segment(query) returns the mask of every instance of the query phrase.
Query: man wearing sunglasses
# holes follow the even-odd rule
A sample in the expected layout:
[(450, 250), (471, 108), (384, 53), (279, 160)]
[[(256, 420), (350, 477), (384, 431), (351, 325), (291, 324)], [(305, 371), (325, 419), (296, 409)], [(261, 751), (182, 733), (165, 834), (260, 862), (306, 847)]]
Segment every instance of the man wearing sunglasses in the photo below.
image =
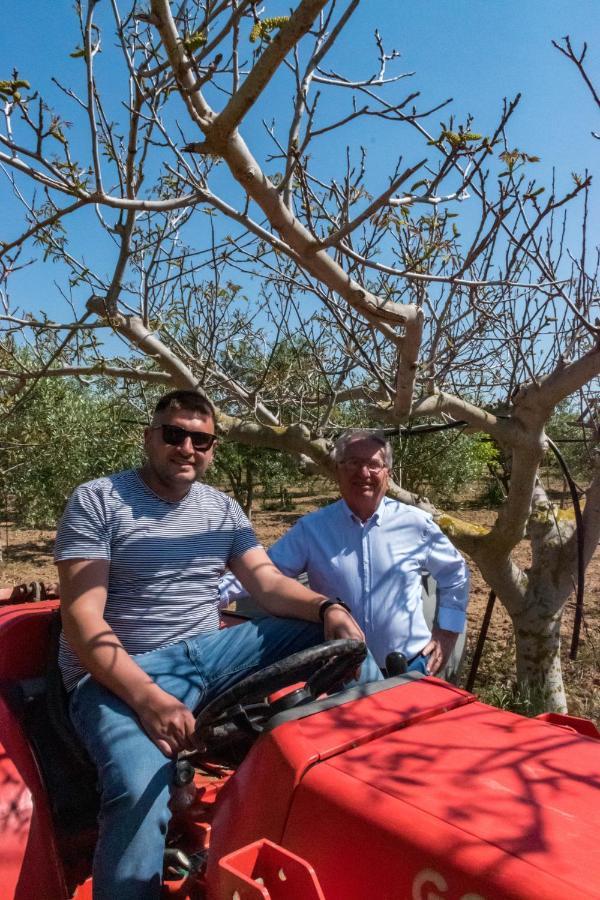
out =
[[(247, 675), (297, 651), (333, 638), (363, 638), (363, 633), (344, 605), (283, 576), (269, 559), (236, 501), (200, 481), (213, 459), (215, 444), (214, 410), (205, 397), (193, 391), (174, 391), (161, 398), (144, 436), (146, 460), (142, 467), (83, 484), (72, 494), (57, 532), (55, 555), (59, 571), (63, 629), (59, 661), (69, 698), (72, 721), (99, 773), (102, 801), (93, 876), (95, 898), (148, 900), (159, 897), (170, 788), (177, 751), (191, 749), (195, 721), (191, 710), (202, 706)], [(219, 630), (218, 581), (228, 566), (269, 616), (228, 629)], [(380, 672), (369, 656), (361, 668), (361, 681), (377, 680)]]

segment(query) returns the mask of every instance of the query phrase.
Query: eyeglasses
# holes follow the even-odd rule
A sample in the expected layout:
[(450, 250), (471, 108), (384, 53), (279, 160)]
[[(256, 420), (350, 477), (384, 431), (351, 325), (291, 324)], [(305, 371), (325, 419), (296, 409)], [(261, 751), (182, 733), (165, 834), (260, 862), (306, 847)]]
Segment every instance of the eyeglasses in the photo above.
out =
[(166, 424), (153, 426), (152, 430), (162, 429), (162, 438), (165, 444), (175, 446), (179, 446), (183, 444), (186, 438), (190, 438), (194, 450), (201, 451), (208, 451), (213, 445), (216, 439), (214, 434), (198, 431), (191, 431), (178, 426)]
[(384, 463), (378, 460), (370, 460), (351, 457), (351, 458), (342, 461), (340, 464), (349, 470), (355, 472), (359, 471), (365, 466), (371, 474), (378, 474), (388, 468)]

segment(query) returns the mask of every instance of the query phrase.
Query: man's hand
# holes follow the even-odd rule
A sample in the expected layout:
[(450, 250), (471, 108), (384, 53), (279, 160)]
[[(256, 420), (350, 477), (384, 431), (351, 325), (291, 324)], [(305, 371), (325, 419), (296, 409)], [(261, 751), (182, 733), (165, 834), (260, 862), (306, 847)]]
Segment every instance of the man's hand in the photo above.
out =
[(153, 684), (147, 696), (141, 703), (136, 703), (135, 710), (142, 726), (148, 735), (165, 756), (172, 757), (182, 750), (194, 749), (193, 739), (195, 724), (195, 718), (190, 709), (174, 697)]
[[(350, 613), (340, 605), (332, 605), (325, 610), (323, 623), (325, 640), (344, 639), (351, 639), (365, 641), (364, 634)], [(353, 675), (353, 679), (359, 679), (361, 668), (359, 664)]]
[(365, 641), (364, 634), (350, 613), (340, 605), (332, 605), (327, 608), (324, 613), (324, 634), (325, 640), (344, 639), (352, 639)]
[(445, 666), (458, 638), (458, 633), (442, 629), (434, 625), (431, 639), (422, 652), (422, 655), (428, 657), (427, 662), (427, 673), (433, 676)]

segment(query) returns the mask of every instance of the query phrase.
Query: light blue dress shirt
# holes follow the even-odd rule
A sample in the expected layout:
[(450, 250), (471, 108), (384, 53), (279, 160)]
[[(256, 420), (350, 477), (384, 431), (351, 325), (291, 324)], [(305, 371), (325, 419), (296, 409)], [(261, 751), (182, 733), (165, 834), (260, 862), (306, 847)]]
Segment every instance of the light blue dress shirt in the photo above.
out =
[[(364, 524), (342, 500), (304, 516), (268, 550), (269, 557), (285, 575), (295, 577), (306, 571), (311, 589), (331, 597), (338, 597), (350, 606), (353, 616), (364, 631), (369, 648), (380, 666), (384, 665), (386, 655), (393, 650), (401, 651), (409, 659), (419, 653), (430, 639), (431, 633), (425, 621), (422, 598), (422, 573), (429, 573), (436, 579), (440, 598), (437, 622), (441, 628), (461, 633), (465, 626), (469, 579), (466, 562), (426, 512), (384, 496), (375, 513)], [(245, 592), (232, 576), (221, 581), (221, 599), (224, 604)]]

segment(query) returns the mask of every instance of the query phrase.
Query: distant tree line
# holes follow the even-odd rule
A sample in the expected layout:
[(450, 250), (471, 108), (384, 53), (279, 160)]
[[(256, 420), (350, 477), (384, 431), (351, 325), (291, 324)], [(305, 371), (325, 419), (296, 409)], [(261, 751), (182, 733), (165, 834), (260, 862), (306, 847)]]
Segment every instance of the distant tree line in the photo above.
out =
[[(89, 386), (74, 378), (41, 379), (0, 425), (0, 483), (4, 517), (23, 527), (54, 527), (73, 488), (81, 482), (140, 464), (143, 454), (143, 429), (159, 389), (154, 389), (127, 402), (109, 383)], [(433, 502), (458, 505), (467, 495), (471, 501), (493, 506), (502, 503), (508, 472), (501, 450), (486, 436), (457, 430), (394, 438), (394, 479), (407, 490), (430, 498)], [(317, 478), (306, 471), (302, 460), (282, 452), (222, 440), (207, 479), (233, 495), (250, 516), (259, 498), (263, 508), (292, 509), (294, 493), (315, 491)], [(558, 441), (575, 477), (586, 471), (586, 447), (579, 439), (581, 432), (566, 406), (556, 413), (548, 433)], [(549, 482), (559, 487), (559, 470), (554, 458), (549, 455), (543, 473)], [(361, 427), (370, 424), (347, 408), (341, 427)]]

